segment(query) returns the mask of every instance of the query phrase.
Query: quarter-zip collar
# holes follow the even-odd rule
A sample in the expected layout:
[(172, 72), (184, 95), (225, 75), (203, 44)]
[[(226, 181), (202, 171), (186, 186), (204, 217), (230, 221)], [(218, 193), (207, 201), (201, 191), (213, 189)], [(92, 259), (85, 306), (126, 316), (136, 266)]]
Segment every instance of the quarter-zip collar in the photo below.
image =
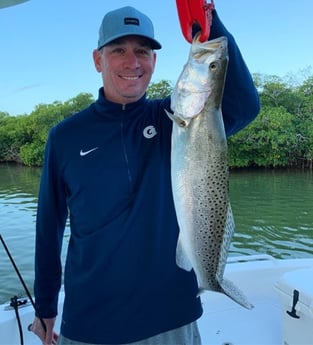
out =
[(147, 101), (146, 94), (141, 98), (138, 101), (126, 104), (122, 104), (116, 103), (110, 101), (105, 98), (103, 86), (99, 90), (98, 97), (97, 101), (93, 105), (97, 114), (108, 119), (113, 120), (119, 121), (123, 117), (124, 119), (126, 114), (128, 120), (129, 119), (142, 115), (144, 107)]

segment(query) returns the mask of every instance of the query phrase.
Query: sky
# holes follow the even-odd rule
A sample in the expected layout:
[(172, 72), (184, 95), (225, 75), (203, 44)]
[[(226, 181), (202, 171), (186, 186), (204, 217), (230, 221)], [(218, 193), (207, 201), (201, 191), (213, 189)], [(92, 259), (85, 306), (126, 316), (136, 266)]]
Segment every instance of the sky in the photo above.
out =
[[(181, 31), (176, 8), (176, 0), (31, 0), (16, 6), (0, 9), (0, 111), (13, 115), (30, 114), (38, 104), (50, 104), (56, 101), (64, 102), (83, 92), (91, 93), (95, 98), (101, 85), (101, 76), (95, 70), (92, 57), (92, 51), (97, 45), (99, 27), (106, 12), (121, 7), (130, 5), (147, 14), (154, 23), (155, 38), (162, 43), (162, 49), (157, 52), (157, 63), (152, 82), (166, 80), (175, 83), (188, 57), (190, 45), (184, 38)], [(308, 74), (312, 76), (313, 56), (313, 27), (312, 22), (313, 0), (264, 0), (260, 1), (238, 0), (215, 0), (215, 7), (223, 23), (233, 35), (251, 72), (282, 77), (290, 75)]]

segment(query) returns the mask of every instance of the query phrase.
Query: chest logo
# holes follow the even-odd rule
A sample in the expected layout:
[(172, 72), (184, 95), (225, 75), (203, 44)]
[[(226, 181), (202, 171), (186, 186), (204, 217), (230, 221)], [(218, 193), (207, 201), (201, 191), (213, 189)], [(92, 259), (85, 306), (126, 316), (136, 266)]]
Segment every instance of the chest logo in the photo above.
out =
[(154, 126), (151, 125), (144, 128), (143, 132), (143, 136), (148, 139), (150, 139), (157, 135), (157, 132)]
[(98, 149), (98, 147), (95, 147), (87, 151), (83, 151), (81, 148), (80, 152), (80, 156), (85, 156)]

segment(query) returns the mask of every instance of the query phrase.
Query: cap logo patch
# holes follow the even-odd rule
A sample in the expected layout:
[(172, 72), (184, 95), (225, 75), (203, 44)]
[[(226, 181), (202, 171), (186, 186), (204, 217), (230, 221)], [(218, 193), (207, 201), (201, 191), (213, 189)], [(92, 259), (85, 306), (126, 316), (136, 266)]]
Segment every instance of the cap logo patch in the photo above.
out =
[(125, 17), (124, 20), (124, 25), (135, 25), (139, 26), (140, 25), (139, 20), (138, 18), (129, 17)]

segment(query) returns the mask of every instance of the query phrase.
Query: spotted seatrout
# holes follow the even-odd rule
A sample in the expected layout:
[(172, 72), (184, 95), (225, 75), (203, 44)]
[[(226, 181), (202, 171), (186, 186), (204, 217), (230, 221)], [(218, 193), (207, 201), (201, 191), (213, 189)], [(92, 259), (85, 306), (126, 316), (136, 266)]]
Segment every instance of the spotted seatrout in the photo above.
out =
[(172, 186), (176, 213), (180, 229), (176, 255), (177, 265), (187, 270), (194, 269), (198, 281), (199, 291), (210, 290), (224, 293), (235, 301), (247, 308), (253, 308), (243, 294), (233, 283), (223, 278), (229, 248), (235, 228), (229, 197), (228, 185), (229, 181), (227, 150), (227, 143), (221, 109), (221, 105), (228, 62), (227, 37), (222, 37), (201, 44), (195, 38), (192, 44), (188, 61), (183, 70), (173, 91), (171, 105), (174, 114), (167, 113), (173, 121), (171, 163)]

